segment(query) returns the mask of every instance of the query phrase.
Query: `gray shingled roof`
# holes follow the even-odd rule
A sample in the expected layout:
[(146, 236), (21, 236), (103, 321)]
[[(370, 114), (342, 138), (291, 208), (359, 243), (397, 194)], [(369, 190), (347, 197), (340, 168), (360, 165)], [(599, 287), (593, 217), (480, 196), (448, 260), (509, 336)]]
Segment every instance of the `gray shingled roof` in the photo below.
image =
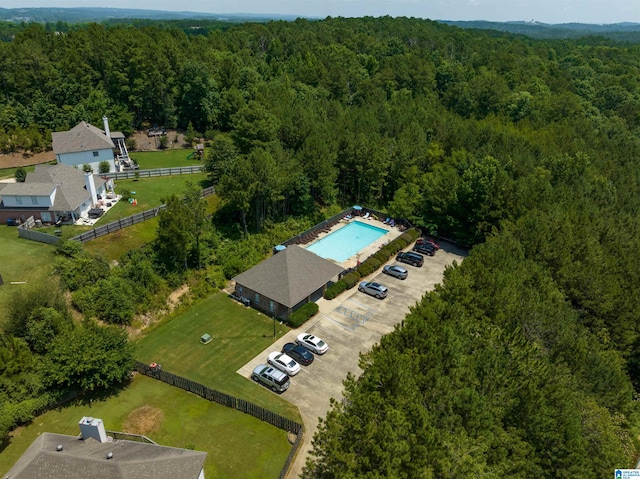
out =
[(52, 142), (54, 153), (59, 154), (107, 149), (111, 149), (115, 148), (113, 141), (105, 135), (104, 131), (84, 121), (83, 121), (67, 132), (52, 132)]
[[(5, 185), (0, 192), (4, 195), (49, 195), (57, 185), (57, 189), (53, 206), (48, 210), (55, 211), (73, 211), (91, 197), (85, 186), (84, 172), (69, 165), (63, 164), (55, 165), (36, 165), (35, 170), (27, 174), (25, 182)], [(98, 175), (93, 175), (96, 188), (100, 188), (107, 181)]]
[[(102, 443), (92, 438), (83, 440), (78, 437), (43, 432), (32, 444), (6, 475), (12, 479), (192, 479), (197, 479), (202, 468), (207, 454), (203, 452), (124, 440)], [(108, 452), (114, 453), (111, 459), (106, 458)], [(56, 451), (58, 445), (63, 446), (62, 451)]]
[(234, 278), (237, 283), (277, 302), (288, 307), (294, 306), (342, 272), (344, 268), (309, 251), (296, 245), (288, 247), (283, 251), (272, 256), (256, 266)]
[(6, 185), (2, 190), (2, 194), (7, 195), (25, 195), (44, 196), (48, 196), (52, 193), (56, 186), (50, 182), (42, 183), (33, 182), (29, 183), (11, 183)]

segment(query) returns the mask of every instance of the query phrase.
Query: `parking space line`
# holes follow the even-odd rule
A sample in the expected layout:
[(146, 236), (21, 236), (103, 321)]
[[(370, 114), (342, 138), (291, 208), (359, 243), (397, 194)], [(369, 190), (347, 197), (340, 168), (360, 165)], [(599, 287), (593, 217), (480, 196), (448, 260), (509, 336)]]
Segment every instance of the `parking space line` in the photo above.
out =
[(350, 301), (358, 305), (370, 310), (374, 312), (374, 313), (377, 312), (377, 308), (372, 307), (358, 301), (351, 297), (346, 300), (349, 301)]
[(348, 326), (327, 316), (324, 316), (323, 314), (323, 318), (325, 318), (334, 323), (352, 332), (356, 331), (355, 330), (355, 328), (348, 327)]

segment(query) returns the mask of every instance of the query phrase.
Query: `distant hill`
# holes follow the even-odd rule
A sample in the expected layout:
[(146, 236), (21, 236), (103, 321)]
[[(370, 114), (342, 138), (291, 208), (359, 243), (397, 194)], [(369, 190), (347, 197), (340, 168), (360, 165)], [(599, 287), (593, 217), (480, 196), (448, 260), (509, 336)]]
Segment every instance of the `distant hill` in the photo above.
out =
[(283, 20), (292, 21), (299, 17), (294, 15), (260, 14), (237, 13), (231, 14), (219, 14), (184, 11), (180, 12), (175, 12), (156, 10), (108, 8), (43, 8), (22, 8), (10, 9), (0, 8), (0, 21), (27, 22), (55, 22), (59, 21), (71, 23), (94, 22), (101, 22), (109, 20), (130, 19), (168, 20), (199, 19), (235, 22)]
[[(229, 14), (209, 13), (185, 11), (177, 12), (158, 10), (107, 8), (68, 8), (43, 7), (39, 8), (20, 8), (10, 9), (0, 8), (0, 21), (17, 22), (62, 22), (71, 23), (102, 22), (137, 19), (162, 21), (191, 19), (228, 22), (233, 23), (250, 22), (264, 22), (272, 20), (292, 21), (301, 16), (293, 15), (236, 13)], [(592, 24), (573, 23), (557, 24), (547, 24), (533, 21), (529, 22), (522, 21), (506, 22), (438, 20), (438, 22), (465, 29), (488, 30), (518, 34), (540, 39), (558, 39), (597, 36), (623, 42), (640, 43), (640, 23)], [(305, 17), (317, 19), (319, 17)]]
[(579, 23), (549, 24), (538, 22), (501, 22), (479, 21), (460, 21), (442, 20), (438, 22), (466, 29), (491, 30), (520, 34), (535, 38), (543, 39), (578, 38), (590, 36), (597, 36), (619, 41), (626, 41), (634, 43), (640, 43), (640, 24), (630, 22), (611, 24), (587, 24)]

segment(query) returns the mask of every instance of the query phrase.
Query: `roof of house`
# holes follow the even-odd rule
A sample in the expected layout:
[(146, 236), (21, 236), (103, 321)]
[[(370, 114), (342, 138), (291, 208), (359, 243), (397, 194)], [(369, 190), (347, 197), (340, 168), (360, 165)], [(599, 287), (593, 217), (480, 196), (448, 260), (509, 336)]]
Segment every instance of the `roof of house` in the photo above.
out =
[(12, 183), (6, 184), (2, 190), (2, 194), (7, 195), (16, 195), (23, 196), (27, 195), (40, 196), (49, 196), (57, 186), (51, 182), (43, 183), (38, 183), (34, 182), (28, 183)]
[[(33, 479), (37, 478), (56, 479), (134, 479), (197, 479), (203, 467), (206, 456), (205, 452), (196, 451), (125, 440), (115, 440), (102, 443), (92, 438), (82, 439), (78, 436), (72, 436), (48, 433), (43, 433), (36, 439), (8, 473), (6, 477), (13, 479)], [(107, 453), (112, 453), (112, 458), (107, 459)], [(62, 450), (58, 452), (58, 446), (62, 446)]]
[(344, 268), (309, 251), (297, 245), (293, 245), (276, 254), (254, 267), (233, 278), (237, 283), (277, 302), (288, 307), (294, 306), (342, 272)]
[(83, 121), (67, 132), (52, 132), (52, 142), (54, 153), (59, 154), (90, 151), (105, 149), (111, 149), (116, 148), (111, 138), (107, 137), (104, 131), (84, 121)]
[[(87, 191), (84, 176), (84, 172), (69, 165), (63, 164), (55, 165), (36, 165), (35, 170), (28, 173), (24, 183), (7, 183), (1, 191), (1, 195), (35, 196), (50, 195), (53, 190), (57, 188), (53, 204), (49, 211), (73, 211), (86, 201), (91, 198), (91, 193)], [(98, 175), (93, 175), (95, 185), (98, 190), (107, 181)]]

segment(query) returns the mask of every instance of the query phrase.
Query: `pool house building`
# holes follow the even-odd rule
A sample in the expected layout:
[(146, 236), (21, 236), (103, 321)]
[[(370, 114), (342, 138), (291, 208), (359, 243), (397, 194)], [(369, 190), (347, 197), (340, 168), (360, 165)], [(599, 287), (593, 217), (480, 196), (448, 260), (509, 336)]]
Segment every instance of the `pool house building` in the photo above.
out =
[(338, 275), (343, 272), (344, 268), (309, 251), (297, 245), (292, 245), (277, 253), (261, 263), (235, 277), (235, 294), (240, 297), (248, 299), (253, 307), (275, 317), (287, 320), (290, 314), (305, 304), (321, 298), (328, 284), (333, 281), (337, 280)]

